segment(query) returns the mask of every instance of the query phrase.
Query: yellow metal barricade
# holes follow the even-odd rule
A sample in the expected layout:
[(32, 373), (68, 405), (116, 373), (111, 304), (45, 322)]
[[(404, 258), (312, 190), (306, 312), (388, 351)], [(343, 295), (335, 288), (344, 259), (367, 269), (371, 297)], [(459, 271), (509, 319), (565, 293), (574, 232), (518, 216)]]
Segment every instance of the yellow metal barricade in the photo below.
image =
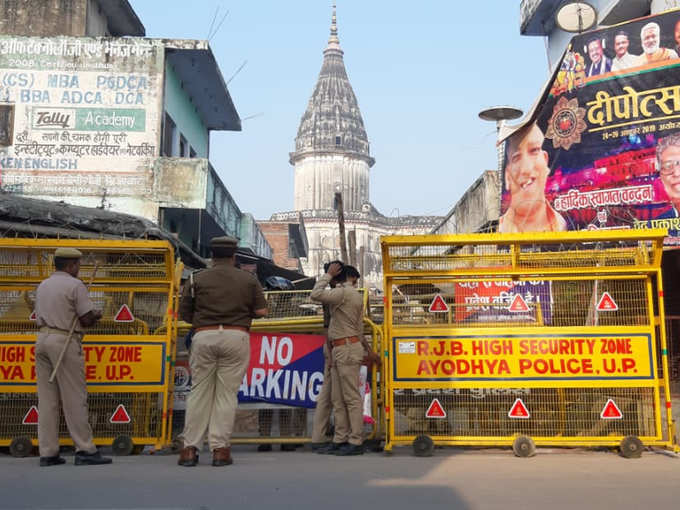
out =
[[(173, 247), (166, 241), (58, 240), (52, 239), (0, 239), (0, 446), (9, 446), (14, 455), (28, 454), (37, 441), (37, 402), (34, 361), (34, 347), (38, 329), (33, 312), (36, 286), (54, 271), (53, 254), (57, 247), (73, 247), (82, 251), (80, 278), (88, 282), (96, 265), (97, 272), (88, 292), (96, 307), (103, 311), (103, 318), (93, 327), (88, 329), (83, 339), (90, 423), (93, 429), (95, 445), (113, 445), (115, 453), (126, 454), (148, 445), (160, 448), (168, 442), (168, 406), (174, 347), (177, 283)], [(61, 444), (72, 444), (62, 414), (59, 431)]]
[(485, 234), (450, 236), (395, 236), (382, 238), (385, 293), (386, 451), (397, 445), (413, 444), (416, 455), (430, 455), (434, 445), (511, 445), (519, 456), (531, 455), (537, 445), (586, 446), (619, 446), (625, 456), (638, 456), (644, 445), (677, 449), (670, 400), (666, 341), (663, 315), (663, 293), (660, 264), (665, 230), (523, 234)]
[[(267, 403), (264, 397), (261, 402), (240, 403), (237, 412), (232, 440), (233, 444), (293, 444), (310, 442), (315, 409)], [(322, 305), (310, 300), (310, 290), (300, 291), (265, 291), (268, 313), (266, 318), (254, 320), (251, 329), (251, 345), (256, 343), (255, 337), (264, 335), (269, 339), (290, 339), (294, 343), (298, 335), (314, 335), (325, 338)], [(184, 421), (185, 402), (190, 386), (189, 354), (182, 343), (190, 328), (189, 324), (178, 322), (177, 359), (175, 371), (175, 387), (173, 437), (179, 439)], [(380, 375), (374, 371), (371, 375), (371, 411), (375, 422), (366, 438), (377, 441), (382, 432), (380, 428), (382, 408), (381, 404)], [(364, 333), (368, 342), (380, 353), (382, 329), (365, 316), (364, 323)], [(323, 366), (317, 367), (320, 373), (307, 381), (306, 390), (316, 395), (320, 392)], [(250, 364), (268, 370), (269, 366), (260, 362), (260, 353), (252, 350)], [(275, 369), (271, 375), (277, 377)]]

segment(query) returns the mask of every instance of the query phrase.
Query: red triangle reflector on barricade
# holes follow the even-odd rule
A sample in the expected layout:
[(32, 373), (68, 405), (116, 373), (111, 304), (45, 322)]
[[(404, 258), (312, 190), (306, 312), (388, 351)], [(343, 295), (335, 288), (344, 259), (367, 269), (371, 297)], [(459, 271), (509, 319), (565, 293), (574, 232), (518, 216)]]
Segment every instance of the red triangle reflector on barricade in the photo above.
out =
[(596, 307), (597, 311), (618, 311), (618, 306), (611, 296), (608, 292), (604, 292), (601, 297)]
[(425, 414), (426, 418), (446, 418), (446, 412), (441, 404), (437, 398), (434, 398), (427, 410)]
[(600, 414), (600, 419), (622, 419), (623, 415), (618, 407), (612, 399), (608, 399)]
[(33, 321), (37, 320), (37, 316), (34, 310), (30, 315), (29, 318), (29, 320)]
[(428, 312), (449, 312), (449, 307), (440, 294), (436, 294), (432, 302), (429, 307)]
[(516, 294), (512, 301), (507, 310), (511, 312), (526, 312), (530, 311), (530, 309), (523, 297), (519, 294)]
[(125, 304), (123, 304), (118, 311), (114, 317), (114, 322), (134, 322), (134, 317), (129, 307)]
[(34, 405), (32, 405), (23, 418), (22, 424), (27, 425), (38, 425), (39, 416), (37, 407)]
[(110, 423), (119, 423), (126, 424), (131, 422), (131, 418), (125, 408), (123, 404), (119, 404), (110, 419)]
[(511, 418), (522, 419), (526, 419), (530, 418), (530, 414), (528, 409), (520, 398), (517, 398), (508, 413), (508, 417)]

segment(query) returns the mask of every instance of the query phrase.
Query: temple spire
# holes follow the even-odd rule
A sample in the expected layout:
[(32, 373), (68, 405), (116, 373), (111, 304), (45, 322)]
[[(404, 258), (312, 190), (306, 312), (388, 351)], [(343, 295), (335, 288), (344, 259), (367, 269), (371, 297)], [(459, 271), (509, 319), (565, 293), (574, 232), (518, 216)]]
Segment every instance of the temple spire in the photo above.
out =
[(324, 53), (329, 50), (333, 50), (338, 51), (342, 53), (339, 42), (337, 24), (336, 9), (336, 5), (337, 4), (333, 3), (332, 8), (332, 18), (330, 31), (330, 35), (326, 49)]

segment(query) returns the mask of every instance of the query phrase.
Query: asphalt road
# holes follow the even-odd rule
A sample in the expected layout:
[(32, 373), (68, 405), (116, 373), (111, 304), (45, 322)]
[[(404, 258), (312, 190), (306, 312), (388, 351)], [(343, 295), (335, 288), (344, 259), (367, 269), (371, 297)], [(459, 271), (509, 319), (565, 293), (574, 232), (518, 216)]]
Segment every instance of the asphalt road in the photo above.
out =
[(433, 458), (412, 457), (410, 449), (396, 449), (394, 454), (371, 453), (363, 456), (342, 458), (318, 455), (307, 449), (290, 452), (257, 453), (254, 446), (237, 446), (234, 451), (235, 465), (221, 468), (211, 467), (209, 453), (203, 453), (199, 467), (183, 468), (176, 465), (177, 456), (145, 455), (115, 458), (113, 465), (92, 467), (74, 466), (72, 455), (64, 466), (40, 468), (36, 457), (21, 459), (0, 455), (0, 508), (65, 509), (159, 509), (285, 508), (330, 510), (370, 509), (526, 509), (646, 509), (677, 508), (680, 503), (680, 457), (664, 452), (644, 452), (641, 459), (625, 459), (613, 453), (575, 450), (540, 450), (534, 458), (515, 458), (509, 450), (477, 450), (437, 449)]

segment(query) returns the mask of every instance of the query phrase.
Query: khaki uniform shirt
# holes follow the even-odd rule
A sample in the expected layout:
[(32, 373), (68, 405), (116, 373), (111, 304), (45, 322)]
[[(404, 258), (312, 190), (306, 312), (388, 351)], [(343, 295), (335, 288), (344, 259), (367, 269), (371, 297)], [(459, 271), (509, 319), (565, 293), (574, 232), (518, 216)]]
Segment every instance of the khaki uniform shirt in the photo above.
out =
[[(35, 307), (37, 325), (41, 327), (45, 326), (69, 332), (74, 317), (81, 317), (95, 308), (84, 283), (80, 280), (63, 271), (56, 271), (37, 287)], [(83, 332), (83, 327), (77, 319), (74, 332)]]
[(261, 287), (255, 276), (247, 272), (224, 263), (217, 262), (214, 267), (203, 270), (193, 275), (194, 285), (194, 296), (192, 300), (190, 280), (185, 282), (179, 310), (179, 315), (182, 320), (192, 324), (193, 328), (217, 325), (228, 325), (249, 328), (255, 311), (268, 307)]
[(354, 336), (362, 337), (363, 333), (363, 299), (361, 293), (351, 285), (347, 283), (341, 284), (332, 289), (326, 289), (332, 279), (324, 273), (317, 281), (310, 295), (311, 299), (329, 305), (331, 317), (327, 335), (330, 340)]

